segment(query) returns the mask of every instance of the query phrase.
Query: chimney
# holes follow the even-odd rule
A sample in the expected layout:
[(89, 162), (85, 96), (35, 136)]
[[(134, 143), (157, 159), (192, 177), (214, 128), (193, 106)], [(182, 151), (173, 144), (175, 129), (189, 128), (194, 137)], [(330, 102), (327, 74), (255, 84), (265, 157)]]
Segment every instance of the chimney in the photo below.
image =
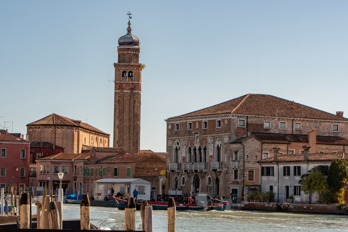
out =
[(336, 115), (339, 117), (343, 118), (343, 113), (345, 112), (341, 111), (336, 111)]
[(309, 152), (310, 146), (306, 145), (303, 146), (304, 151), (303, 156), (304, 154), (304, 159), (306, 162), (309, 158)]
[(279, 152), (280, 148), (276, 146), (276, 147), (273, 148), (274, 152), (274, 161), (277, 161), (278, 160)]
[(309, 149), (309, 153), (317, 153), (317, 149), (316, 145), (317, 141), (317, 135), (316, 137), (317, 130), (315, 130), (317, 129), (313, 130), (308, 133), (308, 137)]

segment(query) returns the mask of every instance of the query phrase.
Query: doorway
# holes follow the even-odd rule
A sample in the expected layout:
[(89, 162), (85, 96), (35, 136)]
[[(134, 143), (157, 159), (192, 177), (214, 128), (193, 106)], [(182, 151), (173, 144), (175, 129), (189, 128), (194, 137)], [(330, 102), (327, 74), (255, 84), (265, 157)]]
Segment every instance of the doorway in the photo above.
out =
[(193, 193), (199, 193), (200, 187), (200, 179), (196, 174), (193, 179)]

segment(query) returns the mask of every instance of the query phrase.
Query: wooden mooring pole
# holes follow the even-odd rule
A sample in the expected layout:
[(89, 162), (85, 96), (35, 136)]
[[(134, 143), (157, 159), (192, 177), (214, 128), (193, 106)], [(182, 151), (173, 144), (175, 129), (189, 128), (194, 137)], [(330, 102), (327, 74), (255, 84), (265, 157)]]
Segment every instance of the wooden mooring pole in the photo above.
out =
[(145, 230), (145, 208), (148, 204), (149, 203), (145, 200), (142, 200), (141, 203), (140, 213), (142, 222), (142, 230), (146, 231)]
[(127, 205), (125, 209), (125, 230), (131, 231), (135, 231), (136, 227), (136, 206), (135, 201), (133, 197), (132, 197), (128, 199)]
[(29, 197), (27, 193), (23, 193), (21, 196), (19, 206), (20, 204), (20, 229), (30, 229), (30, 212)]
[(173, 197), (170, 197), (168, 203), (168, 210), (167, 208), (168, 216), (168, 232), (175, 232), (176, 216), (176, 206), (175, 201)]
[(48, 215), (50, 202), (50, 198), (51, 197), (47, 196), (46, 197), (44, 200), (43, 208), (42, 210), (41, 227), (39, 228), (44, 229), (49, 229)]
[(87, 194), (86, 194), (82, 196), (82, 198), (80, 206), (80, 229), (83, 230), (90, 230), (90, 202), (89, 198)]
[(56, 205), (58, 209), (60, 221), (60, 228), (58, 229), (63, 229), (63, 202), (59, 201), (58, 202), (57, 200)]
[(147, 232), (151, 232), (153, 231), (152, 214), (153, 209), (151, 205), (147, 205), (149, 206), (145, 206), (145, 229), (142, 229)]
[(49, 221), (49, 229), (60, 229), (60, 218), (57, 206), (56, 207), (56, 202), (52, 201), (49, 205), (49, 211), (48, 215)]
[(42, 209), (42, 205), (41, 201), (37, 201), (35, 204), (37, 208), (37, 229), (41, 229), (41, 220), (42, 216), (41, 215)]

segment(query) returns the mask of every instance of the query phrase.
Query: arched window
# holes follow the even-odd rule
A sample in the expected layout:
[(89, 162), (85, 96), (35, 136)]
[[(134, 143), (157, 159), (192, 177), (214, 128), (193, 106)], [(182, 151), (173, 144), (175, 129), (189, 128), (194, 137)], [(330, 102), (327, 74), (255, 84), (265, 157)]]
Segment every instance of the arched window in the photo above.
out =
[(122, 77), (125, 77), (123, 78), (127, 77), (127, 71), (123, 71), (122, 73)]
[(203, 152), (203, 162), (206, 163), (207, 161), (207, 149), (204, 145)]
[(173, 159), (174, 163), (179, 163), (180, 159), (179, 152), (180, 146), (179, 142), (176, 142), (174, 148), (174, 155)]
[(195, 146), (193, 149), (193, 162), (196, 163), (197, 161), (197, 149)]
[(133, 71), (129, 71), (128, 73), (128, 77), (131, 78), (133, 78)]
[(190, 146), (188, 149), (187, 162), (191, 162), (191, 157), (192, 153), (191, 148)]
[(200, 146), (198, 150), (199, 158), (198, 162), (203, 162), (202, 152), (202, 148)]
[(186, 180), (185, 176), (182, 176), (181, 179), (181, 186), (185, 186)]
[(211, 180), (211, 176), (208, 176), (207, 179), (207, 185), (210, 186), (211, 186), (212, 182)]
[(175, 190), (178, 189), (178, 180), (179, 179), (175, 178), (174, 183), (174, 188)]
[(216, 160), (217, 162), (221, 162), (221, 157), (222, 149), (221, 142), (219, 139), (216, 143)]

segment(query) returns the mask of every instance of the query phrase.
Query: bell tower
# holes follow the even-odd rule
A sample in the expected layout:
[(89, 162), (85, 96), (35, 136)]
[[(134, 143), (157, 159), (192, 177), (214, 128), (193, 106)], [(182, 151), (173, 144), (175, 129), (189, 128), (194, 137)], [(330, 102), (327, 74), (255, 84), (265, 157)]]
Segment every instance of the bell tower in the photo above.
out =
[(129, 16), (127, 34), (119, 38), (118, 43), (118, 63), (114, 63), (115, 71), (115, 86), (114, 109), (114, 127), (113, 146), (116, 147), (123, 148), (126, 152), (135, 153), (139, 153), (140, 149), (140, 128), (141, 106), (141, 76), (142, 66), (139, 62), (140, 47), (139, 46), (140, 42), (138, 38), (131, 33), (131, 13), (126, 14)]

